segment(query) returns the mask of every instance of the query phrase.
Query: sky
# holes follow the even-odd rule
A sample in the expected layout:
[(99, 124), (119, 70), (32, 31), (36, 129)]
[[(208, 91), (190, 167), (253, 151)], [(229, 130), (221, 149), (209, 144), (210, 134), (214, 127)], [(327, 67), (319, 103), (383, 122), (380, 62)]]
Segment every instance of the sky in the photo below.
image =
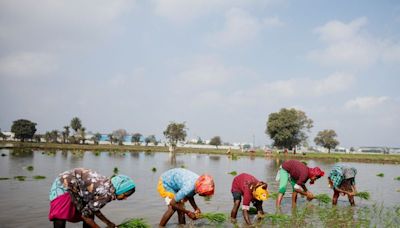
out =
[(75, 116), (80, 118), (87, 131), (105, 133), (123, 128), (130, 133), (153, 134), (159, 139), (164, 139), (163, 132), (170, 122), (186, 122), (188, 139), (200, 137), (203, 141), (219, 135), (224, 142), (248, 142), (263, 146), (272, 142), (265, 133), (268, 116), (282, 108), (295, 108), (303, 111), (315, 123), (309, 134), (310, 146), (318, 132), (327, 129), (335, 130), (341, 147), (377, 146), (400, 147), (400, 2), (393, 0), (340, 0), (336, 1), (318, 0), (293, 1), (289, 0), (129, 0), (35, 0), (0, 0), (0, 129), (8, 132), (13, 121), (22, 118), (36, 122), (39, 134), (53, 129), (62, 130)]

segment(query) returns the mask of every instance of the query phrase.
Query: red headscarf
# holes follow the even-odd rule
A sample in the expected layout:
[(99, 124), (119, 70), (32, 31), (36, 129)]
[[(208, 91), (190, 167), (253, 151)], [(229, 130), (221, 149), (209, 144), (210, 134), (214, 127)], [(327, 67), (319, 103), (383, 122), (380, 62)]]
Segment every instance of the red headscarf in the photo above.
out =
[[(313, 168), (309, 168), (309, 178), (317, 177), (318, 178), (322, 177), (325, 174), (323, 170), (322, 171), (319, 167), (315, 167)], [(314, 181), (312, 180), (311, 179), (310, 184), (314, 184)]]
[(214, 194), (214, 189), (215, 187), (214, 182), (212, 176), (206, 174), (202, 174), (197, 180), (195, 184), (195, 192), (201, 195), (209, 196)]

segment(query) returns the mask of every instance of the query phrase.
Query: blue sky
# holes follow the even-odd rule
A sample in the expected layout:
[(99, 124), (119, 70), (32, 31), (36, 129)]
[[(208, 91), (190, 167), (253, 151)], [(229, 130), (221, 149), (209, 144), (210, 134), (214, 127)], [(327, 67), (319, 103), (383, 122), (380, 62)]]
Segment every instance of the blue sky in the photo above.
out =
[(48, 0), (28, 1), (2, 0), (0, 4), (0, 129), (9, 130), (13, 121), (22, 117), (38, 123), (38, 132), (63, 128), (77, 115), (89, 131), (107, 133), (122, 128), (131, 133), (139, 132), (145, 135), (155, 134), (159, 139), (170, 121), (186, 122), (189, 138), (208, 139), (217, 135), (227, 142), (253, 142), (253, 134), (257, 145), (272, 143), (264, 133), (268, 115), (285, 107), (303, 110), (314, 122), (309, 141), (311, 145), (317, 132), (326, 129), (336, 130), (341, 146), (400, 146), (398, 134), (400, 130), (400, 30), (400, 3), (396, 1), (357, 1), (217, 0), (81, 1), (56, 1)]

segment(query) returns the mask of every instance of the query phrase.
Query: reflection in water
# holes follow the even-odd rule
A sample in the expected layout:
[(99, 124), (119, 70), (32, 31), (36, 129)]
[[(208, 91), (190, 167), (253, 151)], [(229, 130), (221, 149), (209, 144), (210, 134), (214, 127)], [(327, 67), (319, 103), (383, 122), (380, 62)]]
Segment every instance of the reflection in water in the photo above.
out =
[(169, 154), (170, 164), (172, 167), (176, 167), (177, 162), (176, 158), (176, 154), (174, 152), (170, 152)]
[(33, 155), (34, 153), (32, 149), (20, 148), (15, 148), (13, 149), (12, 149), (10, 154), (10, 158), (33, 158)]
[(140, 152), (130, 152), (131, 157), (137, 159), (138, 159), (140, 154), (138, 153)]
[(220, 160), (220, 156), (212, 155), (210, 155), (209, 158), (211, 161), (219, 161)]

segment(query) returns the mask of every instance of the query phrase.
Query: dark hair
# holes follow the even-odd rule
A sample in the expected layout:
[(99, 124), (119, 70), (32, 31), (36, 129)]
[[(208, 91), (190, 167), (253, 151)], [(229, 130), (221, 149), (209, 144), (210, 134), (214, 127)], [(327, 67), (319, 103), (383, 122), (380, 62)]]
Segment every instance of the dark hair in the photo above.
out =
[(123, 194), (127, 197), (128, 197), (134, 193), (135, 191), (135, 187), (130, 190), (124, 193)]

